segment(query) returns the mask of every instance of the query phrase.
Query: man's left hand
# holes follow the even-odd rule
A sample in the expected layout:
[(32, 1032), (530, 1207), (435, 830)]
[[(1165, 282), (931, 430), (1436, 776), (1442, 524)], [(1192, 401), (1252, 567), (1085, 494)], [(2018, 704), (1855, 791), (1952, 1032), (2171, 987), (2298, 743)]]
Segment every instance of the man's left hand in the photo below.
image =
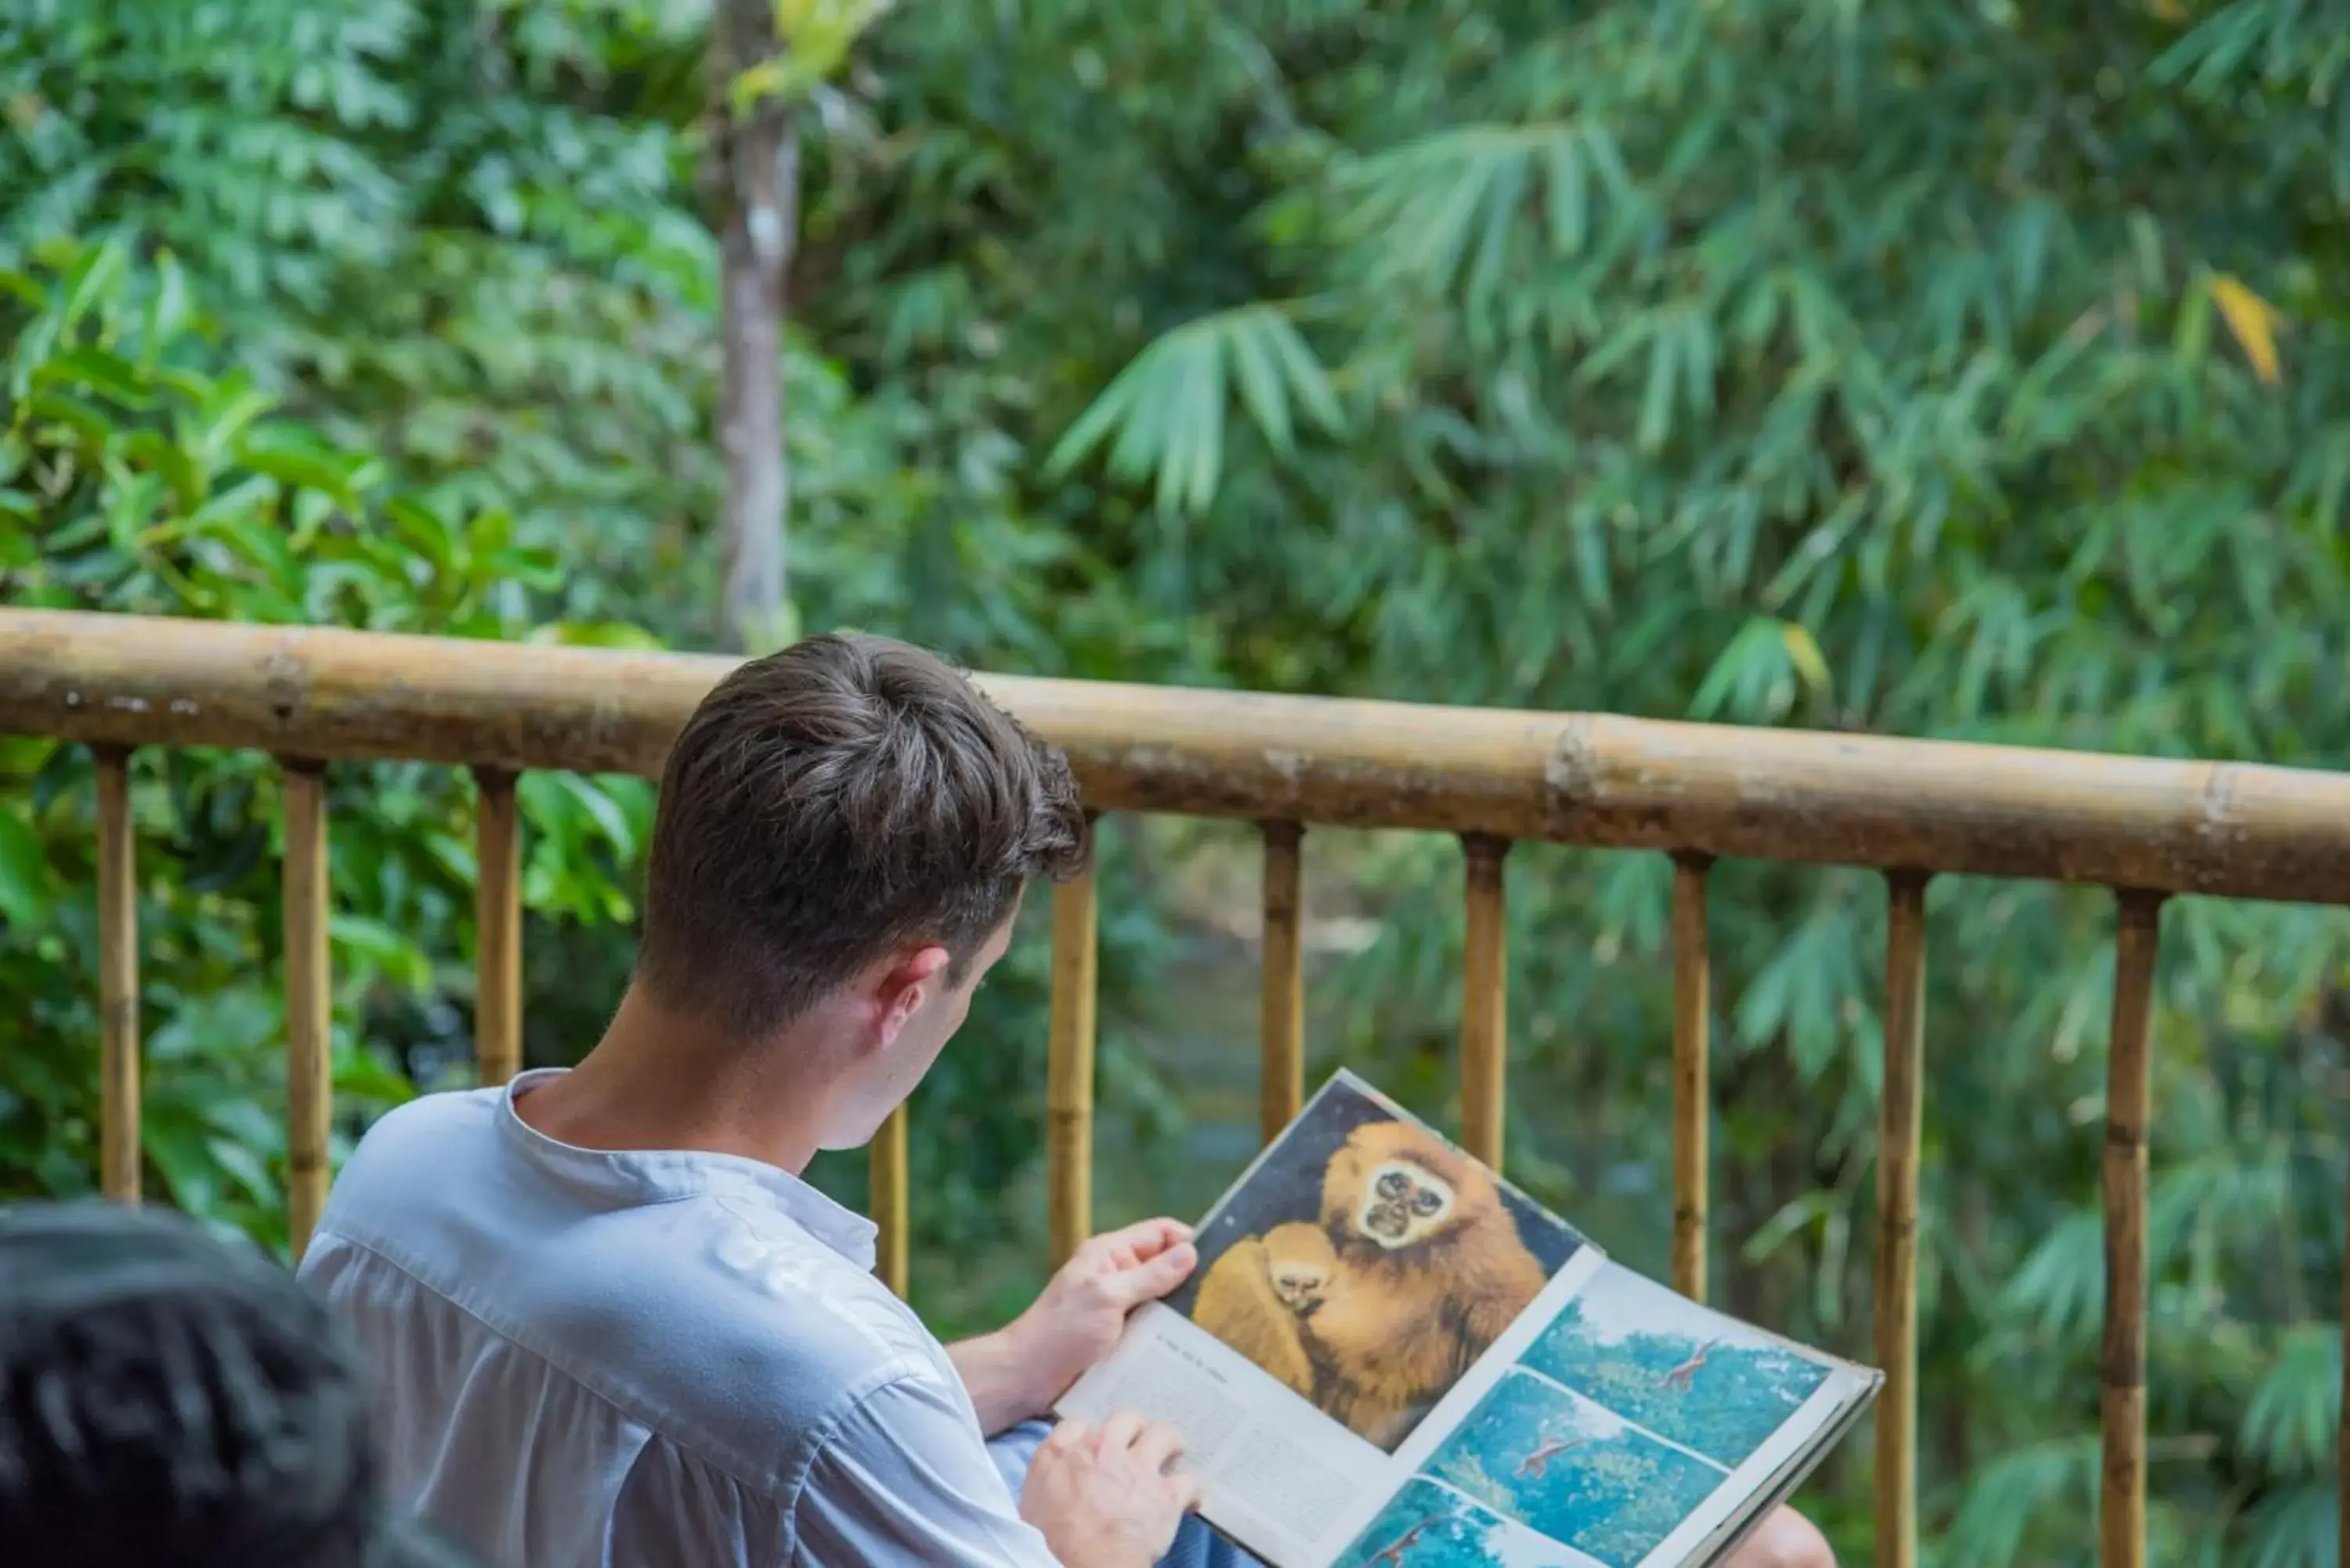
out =
[(993, 1432), (1045, 1412), (1074, 1382), (1115, 1345), (1132, 1311), (1146, 1302), (1161, 1298), (1184, 1282), (1197, 1263), (1190, 1227), (1161, 1217), (1095, 1237), (1080, 1245), (1030, 1308), (996, 1334), (958, 1345), (950, 1350), (969, 1387), (986, 1430)]

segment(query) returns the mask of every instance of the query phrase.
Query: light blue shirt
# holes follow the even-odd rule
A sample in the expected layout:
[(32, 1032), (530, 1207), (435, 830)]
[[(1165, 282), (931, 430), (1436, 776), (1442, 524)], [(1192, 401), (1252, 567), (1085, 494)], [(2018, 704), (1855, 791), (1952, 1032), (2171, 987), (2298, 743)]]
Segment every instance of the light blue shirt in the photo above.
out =
[(967, 1392), (940, 1342), (872, 1273), (875, 1227), (784, 1171), (746, 1158), (687, 1152), (605, 1153), (556, 1143), (518, 1118), (513, 1101), (554, 1075), (541, 1070), (496, 1089), (429, 1095), (388, 1114), (369, 1131), (337, 1181), (299, 1272), (338, 1311), (377, 1380), (390, 1489), (499, 1568), (816, 1568), (921, 1563), (951, 1568), (1053, 1568), (1044, 1539), (1018, 1515), (1007, 1465), (990, 1451)]

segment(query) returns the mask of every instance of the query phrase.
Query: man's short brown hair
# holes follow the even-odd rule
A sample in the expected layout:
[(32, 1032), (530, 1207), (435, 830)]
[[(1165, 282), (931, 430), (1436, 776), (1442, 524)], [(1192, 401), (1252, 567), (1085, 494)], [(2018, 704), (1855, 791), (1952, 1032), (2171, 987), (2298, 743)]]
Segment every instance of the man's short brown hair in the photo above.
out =
[(935, 941), (950, 952), (950, 983), (961, 984), (981, 946), (1008, 919), (1031, 875), (1064, 880), (1081, 869), (1089, 851), (1087, 825), (1066, 758), (988, 701), (964, 676), (925, 650), (870, 635), (822, 635), (737, 667), (707, 695), (682, 729), (667, 761), (653, 831), (639, 978), (668, 1005), (712, 1020), (745, 1042), (767, 1037), (895, 947)]

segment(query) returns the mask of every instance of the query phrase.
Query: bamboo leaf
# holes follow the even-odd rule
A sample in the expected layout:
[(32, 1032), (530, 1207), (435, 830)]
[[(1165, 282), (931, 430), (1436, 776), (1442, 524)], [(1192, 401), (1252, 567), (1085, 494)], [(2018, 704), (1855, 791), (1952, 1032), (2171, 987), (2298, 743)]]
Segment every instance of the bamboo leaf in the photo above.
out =
[(51, 880), (42, 840), (29, 823), (12, 810), (0, 806), (0, 914), (11, 926), (32, 929), (46, 916), (52, 895)]
[(2339, 1425), (2342, 1357), (2340, 1334), (2333, 1324), (2297, 1324), (2282, 1335), (2272, 1366), (2247, 1401), (2239, 1440), (2244, 1449), (2281, 1473), (2316, 1473), (2331, 1458)]
[(1780, 623), (1782, 639), (1792, 666), (1813, 691), (1823, 695), (1829, 693), (1832, 683), (1830, 672), (1825, 659), (1814, 636), (1806, 627), (1792, 620)]
[(1285, 372), (1287, 390), (1306, 414), (1326, 435), (1346, 435), (1347, 422), (1333, 386), (1317, 358), (1292, 322), (1278, 313), (1267, 312), (1263, 317), (1266, 340)]
[(1241, 401), (1277, 453), (1292, 451), (1299, 410), (1328, 434), (1344, 431), (1345, 417), (1327, 378), (1292, 323), (1271, 306), (1254, 306), (1195, 319), (1148, 345), (1080, 416), (1047, 455), (1047, 474), (1065, 475), (1106, 440), (1112, 440), (1110, 469), (1122, 479), (1154, 477), (1159, 505), (1196, 513), (1210, 506), (1224, 478), (1226, 405), (1235, 381)]
[(2216, 274), (2207, 280), (2207, 289), (2259, 379), (2273, 385), (2282, 379), (2275, 337), (2282, 317), (2274, 307), (2230, 274)]
[(1275, 451), (1285, 455), (1293, 449), (1293, 429), (1287, 391), (1283, 383), (1284, 370), (1275, 365), (1264, 333), (1242, 329), (1232, 334), (1231, 343), (1234, 374), (1243, 404)]

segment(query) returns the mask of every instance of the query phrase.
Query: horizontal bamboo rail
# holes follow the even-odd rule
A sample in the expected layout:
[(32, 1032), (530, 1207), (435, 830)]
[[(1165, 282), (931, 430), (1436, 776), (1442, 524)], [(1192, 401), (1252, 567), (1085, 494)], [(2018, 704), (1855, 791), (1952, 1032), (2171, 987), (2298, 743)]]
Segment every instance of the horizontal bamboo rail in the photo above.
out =
[[(2022, 877), (2251, 898), (2335, 902), (2350, 889), (2350, 775), (2265, 765), (2149, 759), (1950, 742), (1166, 688), (986, 675), (979, 683), (1070, 755), (1091, 807), (1418, 830), (1794, 861)], [(244, 747), (302, 756), (414, 760), (502, 769), (658, 774), (668, 745), (693, 705), (733, 662), (718, 657), (541, 646), (42, 610), (0, 609), (0, 729), (101, 744)]]
[[(1866, 866), (1886, 872), (1888, 941), (1877, 1161), (1877, 1355), (1888, 1377), (1876, 1412), (1877, 1564), (1899, 1568), (1917, 1562), (1917, 1240), (1925, 1074), (1926, 887), (1940, 872), (2033, 877), (2116, 888), (2119, 916), (2103, 1188), (2106, 1233), (2098, 1558), (2105, 1568), (2142, 1568), (2146, 1555), (2146, 1238), (2151, 1040), (2161, 901), (2172, 893), (2350, 903), (2350, 775), (2303, 770), (1646, 721), (983, 676), (981, 685), (1071, 756), (1092, 812), (1155, 811), (1254, 819), (1264, 836), (1262, 1119), (1270, 1137), (1303, 1096), (1305, 992), (1302, 836), (1307, 823), (1444, 832), (1461, 845), (1464, 936), (1461, 1082), (1463, 1141), (1499, 1164), (1506, 1108), (1506, 856), (1519, 838), (1658, 851), (1672, 856), (1673, 1279), (1689, 1294), (1706, 1293), (1711, 978), (1707, 940), (1709, 867), (1721, 856)], [(326, 760), (417, 760), (473, 768), (480, 784), (476, 1045), (482, 1081), (500, 1084), (522, 1067), (519, 772), (535, 768), (658, 775), (670, 741), (731, 659), (0, 608), (0, 730), (84, 742), (97, 753), (103, 1188), (120, 1200), (139, 1196), (138, 882), (127, 752), (144, 745), (261, 748), (284, 763), (290, 1241), (298, 1255), (325, 1197), (331, 1114)], [(1046, 1104), (1046, 1222), (1056, 1262), (1089, 1232), (1094, 1131), (1097, 914), (1091, 871), (1055, 890)], [(871, 1146), (878, 1273), (900, 1293), (909, 1282), (908, 1113), (900, 1106)]]

